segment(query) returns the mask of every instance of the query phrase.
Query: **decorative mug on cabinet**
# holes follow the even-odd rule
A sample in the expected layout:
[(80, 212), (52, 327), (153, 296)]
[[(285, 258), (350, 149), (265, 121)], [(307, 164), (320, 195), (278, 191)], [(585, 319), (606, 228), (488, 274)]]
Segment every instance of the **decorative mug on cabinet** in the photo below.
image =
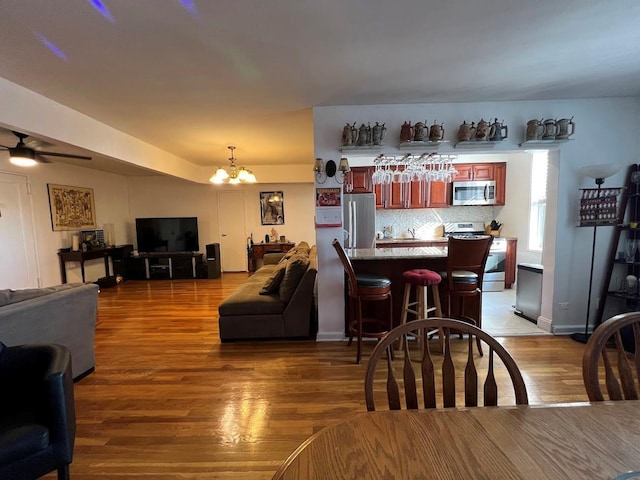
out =
[[(557, 128), (556, 139), (567, 139), (575, 133), (575, 124), (573, 121), (573, 116), (569, 119), (561, 119), (557, 121)], [(571, 130), (569, 134), (569, 126), (571, 126)]]
[(557, 130), (557, 121), (553, 119), (547, 119), (543, 121), (544, 128), (544, 132), (541, 139), (550, 140), (556, 138)]
[(348, 122), (343, 129), (342, 136), (342, 142), (343, 146), (350, 146), (356, 144), (358, 136), (358, 130), (355, 126), (355, 121), (354, 124), (349, 126)]
[(414, 127), (414, 141), (424, 141), (425, 139), (426, 134), (425, 132), (426, 122), (417, 122)]
[(500, 141), (505, 140), (508, 136), (508, 126), (502, 122), (498, 122), (496, 117), (493, 125), (494, 129), (494, 133), (490, 138), (491, 141)]
[(477, 141), (486, 141), (494, 135), (495, 131), (495, 127), (482, 119), (481, 119), (476, 126), (475, 137)]
[(402, 142), (408, 141), (412, 141), (414, 138), (414, 128), (411, 124), (411, 122), (409, 122), (405, 121), (401, 127), (400, 138)]
[(475, 127), (472, 126), (466, 123), (466, 119), (459, 127), (457, 138), (459, 142), (465, 141), (469, 141), (475, 133)]
[(443, 140), (445, 131), (443, 125), (444, 124), (437, 124), (434, 120), (434, 124), (430, 127), (429, 140), (432, 141), (439, 141)]
[(372, 127), (372, 137), (373, 145), (382, 145), (382, 140), (383, 140), (387, 130), (384, 122), (381, 126), (377, 121), (374, 127)]
[(526, 141), (541, 139), (545, 132), (545, 127), (541, 120), (533, 119), (527, 122), (526, 133)]
[(359, 129), (358, 134), (357, 145), (362, 146), (369, 145), (372, 143), (371, 134), (371, 127), (362, 123)]

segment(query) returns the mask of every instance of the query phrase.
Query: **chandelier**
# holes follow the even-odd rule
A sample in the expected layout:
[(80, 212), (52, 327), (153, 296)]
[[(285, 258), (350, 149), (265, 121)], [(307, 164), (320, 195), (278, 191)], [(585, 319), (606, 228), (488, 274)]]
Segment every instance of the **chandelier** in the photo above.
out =
[(231, 184), (248, 183), (256, 183), (256, 177), (252, 172), (244, 167), (237, 167), (235, 164), (234, 151), (236, 147), (234, 146), (230, 146), (226, 147), (231, 151), (231, 156), (228, 160), (230, 161), (229, 172), (222, 167), (218, 167), (214, 175), (208, 180), (215, 184), (220, 184), (227, 183)]

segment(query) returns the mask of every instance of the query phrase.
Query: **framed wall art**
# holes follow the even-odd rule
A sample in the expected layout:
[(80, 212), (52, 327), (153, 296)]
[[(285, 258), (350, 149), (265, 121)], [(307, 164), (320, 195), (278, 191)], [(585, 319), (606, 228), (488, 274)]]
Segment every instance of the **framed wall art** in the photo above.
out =
[(284, 225), (284, 212), (283, 191), (272, 191), (270, 192), (260, 192), (261, 222), (262, 225)]
[(86, 230), (97, 228), (95, 213), (94, 193), (92, 188), (79, 187), (53, 184), (47, 184), (49, 197), (52, 227), (53, 231)]

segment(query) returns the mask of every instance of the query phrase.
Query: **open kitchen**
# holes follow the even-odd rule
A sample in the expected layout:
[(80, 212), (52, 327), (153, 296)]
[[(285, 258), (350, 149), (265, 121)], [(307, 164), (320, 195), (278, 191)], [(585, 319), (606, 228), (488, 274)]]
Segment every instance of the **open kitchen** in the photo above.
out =
[[(513, 305), (513, 296), (495, 296), (489, 299), (483, 294), (511, 289), (516, 280), (517, 238), (501, 235), (502, 224), (491, 216), (497, 211), (493, 207), (505, 206), (507, 162), (485, 162), (459, 163), (454, 155), (426, 155), (416, 158), (409, 155), (395, 156), (379, 156), (373, 159), (373, 166), (354, 166), (344, 177), (343, 192), (344, 246), (357, 273), (383, 274), (392, 280), (393, 320), (396, 325), (400, 322), (403, 308), (403, 272), (415, 268), (427, 268), (437, 272), (446, 270), (446, 249), (449, 236), (472, 237), (480, 235), (493, 235), (493, 239), (484, 268), (484, 277), (481, 287), (484, 301), (508, 302), (505, 311)], [(476, 317), (481, 307), (476, 303), (474, 308)], [(535, 323), (537, 318), (523, 317)], [(462, 217), (463, 221), (448, 221)], [(440, 207), (435, 211), (431, 205)]]
[[(449, 176), (442, 181), (424, 181), (418, 176), (403, 181), (401, 174), (407, 168), (399, 164), (409, 157), (405, 154), (370, 157), (349, 154), (350, 172), (344, 176), (342, 186), (342, 229), (342, 240), (356, 272), (384, 274), (392, 280), (393, 314), (394, 323), (398, 324), (403, 307), (403, 271), (413, 268), (427, 268), (441, 272), (446, 265), (446, 247), (449, 236), (492, 235), (493, 240), (485, 268), (482, 295), (485, 312), (499, 310), (504, 318), (499, 321), (530, 325), (527, 332), (536, 331), (536, 317), (526, 317), (529, 323), (515, 315), (518, 264), (541, 265), (542, 251), (531, 250), (528, 236), (530, 195), (518, 195), (521, 191), (530, 189), (531, 173), (534, 157), (546, 166), (547, 150), (535, 152), (445, 154), (433, 157), (448, 164)], [(403, 258), (429, 247), (445, 248), (444, 258)], [(539, 289), (542, 274), (537, 276)], [(369, 256), (366, 249), (374, 249)]]

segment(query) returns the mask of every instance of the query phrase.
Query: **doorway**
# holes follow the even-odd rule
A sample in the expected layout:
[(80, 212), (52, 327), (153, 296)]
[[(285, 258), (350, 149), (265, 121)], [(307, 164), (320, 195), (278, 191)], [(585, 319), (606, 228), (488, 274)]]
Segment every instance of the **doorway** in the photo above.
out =
[(27, 176), (12, 174), (0, 173), (0, 246), (0, 273), (0, 289), (13, 289), (34, 288), (39, 286), (38, 278), (37, 257), (33, 224), (33, 217), (30, 194), (30, 187)]
[(218, 205), (218, 216), (220, 237), (222, 272), (243, 272), (247, 271), (247, 244), (246, 221), (244, 192), (228, 191), (219, 191), (217, 195)]

